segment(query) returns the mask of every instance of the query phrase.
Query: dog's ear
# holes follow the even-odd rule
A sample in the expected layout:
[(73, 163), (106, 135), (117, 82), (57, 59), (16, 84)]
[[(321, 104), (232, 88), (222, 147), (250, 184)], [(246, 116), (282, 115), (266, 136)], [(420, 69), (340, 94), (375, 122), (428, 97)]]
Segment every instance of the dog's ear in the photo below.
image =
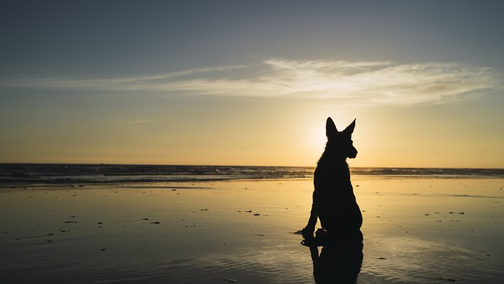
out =
[(355, 126), (356, 119), (354, 119), (354, 121), (348, 126), (347, 127), (344, 131), (343, 129), (343, 133), (349, 134), (349, 135), (353, 133)]
[(333, 121), (330, 117), (328, 117), (326, 123), (326, 134), (327, 138), (330, 138), (335, 136), (338, 132), (336, 127)]

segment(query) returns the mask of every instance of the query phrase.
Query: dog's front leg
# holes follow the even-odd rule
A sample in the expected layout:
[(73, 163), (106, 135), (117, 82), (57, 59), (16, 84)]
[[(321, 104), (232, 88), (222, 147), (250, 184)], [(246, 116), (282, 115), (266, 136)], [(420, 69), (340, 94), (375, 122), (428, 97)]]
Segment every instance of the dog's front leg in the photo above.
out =
[(307, 226), (302, 230), (302, 233), (303, 237), (307, 238), (308, 237), (313, 237), (313, 232), (314, 232), (317, 221), (317, 216), (316, 211), (313, 205), (311, 210), (310, 215)]

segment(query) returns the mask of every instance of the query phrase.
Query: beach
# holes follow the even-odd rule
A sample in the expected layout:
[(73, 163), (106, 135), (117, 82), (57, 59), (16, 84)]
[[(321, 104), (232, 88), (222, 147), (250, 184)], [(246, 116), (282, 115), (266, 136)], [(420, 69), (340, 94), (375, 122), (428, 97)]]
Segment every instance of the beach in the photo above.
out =
[[(0, 192), (0, 283), (314, 283), (314, 266), (310, 249), (300, 244), (302, 236), (297, 232), (306, 225), (311, 205), (312, 179), (294, 179), (242, 180), (180, 182), (101, 184), (75, 184), (4, 188)], [(504, 178), (457, 178), (368, 176), (358, 175), (352, 177), (353, 188), (364, 218), (362, 230), (364, 236), (363, 259), (357, 283), (502, 283), (504, 279), (504, 227)]]

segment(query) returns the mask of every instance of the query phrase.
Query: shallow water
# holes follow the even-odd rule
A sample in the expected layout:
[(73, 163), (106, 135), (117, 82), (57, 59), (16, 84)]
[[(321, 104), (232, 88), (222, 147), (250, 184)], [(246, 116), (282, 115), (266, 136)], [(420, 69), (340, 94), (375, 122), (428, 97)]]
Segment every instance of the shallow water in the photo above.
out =
[[(86, 186), (82, 188), (9, 190), (0, 192), (0, 283), (7, 283), (249, 283), (313, 283), (313, 264), (309, 248), (301, 245), (301, 236), (294, 233), (305, 225), (311, 205), (312, 184), (310, 180), (242, 181), (157, 184), (105, 187)], [(502, 221), (504, 217), (504, 179), (423, 179), (358, 177), (353, 180), (354, 189), (364, 217), (364, 259), (357, 283), (503, 283), (504, 252)]]

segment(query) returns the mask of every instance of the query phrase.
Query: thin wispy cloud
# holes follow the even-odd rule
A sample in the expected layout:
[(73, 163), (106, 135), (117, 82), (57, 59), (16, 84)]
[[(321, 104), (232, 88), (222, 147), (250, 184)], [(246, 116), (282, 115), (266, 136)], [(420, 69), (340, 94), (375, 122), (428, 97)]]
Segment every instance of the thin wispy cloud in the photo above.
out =
[[(279, 98), (331, 99), (338, 100), (350, 105), (408, 105), (422, 103), (443, 103), (465, 99), (468, 95), (481, 93), (496, 86), (494, 76), (491, 69), (483, 67), (475, 67), (452, 63), (397, 64), (389, 61), (365, 62), (335, 61), (308, 61), (281, 59), (268, 59), (255, 66), (230, 66), (193, 69), (170, 73), (135, 77), (78, 79), (60, 78), (48, 78), (32, 80), (18, 80), (0, 81), (0, 86), (15, 87), (70, 89), (80, 89), (121, 92), (164, 93), (168, 94), (179, 93), (198, 95)], [(260, 75), (244, 76), (251, 73)]]

